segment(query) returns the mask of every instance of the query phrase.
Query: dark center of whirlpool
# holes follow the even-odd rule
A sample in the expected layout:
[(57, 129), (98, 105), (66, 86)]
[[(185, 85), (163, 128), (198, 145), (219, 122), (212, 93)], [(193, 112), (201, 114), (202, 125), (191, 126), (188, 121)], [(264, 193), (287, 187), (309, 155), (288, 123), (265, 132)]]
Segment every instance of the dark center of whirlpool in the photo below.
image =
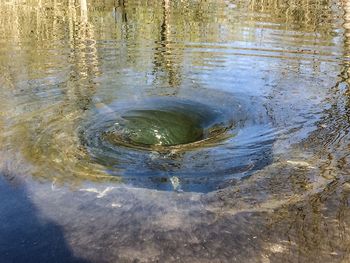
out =
[(228, 103), (206, 103), (187, 98), (165, 97), (156, 97), (147, 99), (112, 103), (101, 106), (90, 111), (80, 130), (81, 143), (88, 153), (92, 161), (102, 165), (107, 173), (113, 176), (119, 176), (124, 183), (137, 187), (143, 187), (161, 190), (208, 192), (223, 187), (249, 175), (252, 171), (259, 169), (268, 164), (271, 158), (269, 153), (273, 139), (270, 125), (268, 125), (268, 117), (264, 118), (258, 117), (249, 109), (249, 98), (236, 98)]

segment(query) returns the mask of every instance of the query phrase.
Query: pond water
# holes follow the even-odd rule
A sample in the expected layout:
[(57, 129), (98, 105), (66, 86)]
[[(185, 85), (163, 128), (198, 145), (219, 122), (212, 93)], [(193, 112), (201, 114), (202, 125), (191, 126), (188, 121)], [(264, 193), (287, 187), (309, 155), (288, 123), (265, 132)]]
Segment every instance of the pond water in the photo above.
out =
[(48, 1), (28, 0), (0, 0), (0, 197), (0, 253), (4, 262), (350, 262), (350, 168), (349, 163), (350, 97), (349, 78), (350, 56), (350, 2), (325, 0), (259, 1), (209, 0), (155, 1), (119, 0), (115, 1), (63, 0)]

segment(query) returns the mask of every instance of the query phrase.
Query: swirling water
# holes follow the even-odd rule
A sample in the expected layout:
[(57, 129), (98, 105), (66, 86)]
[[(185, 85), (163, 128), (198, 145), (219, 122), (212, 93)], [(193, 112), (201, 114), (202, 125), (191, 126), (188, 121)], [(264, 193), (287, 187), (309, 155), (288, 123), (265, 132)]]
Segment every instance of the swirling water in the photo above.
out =
[[(0, 251), (5, 255), (4, 262), (25, 262), (24, 257), (32, 258), (34, 262), (46, 261), (54, 253), (66, 261), (118, 262), (346, 262), (349, 258), (349, 127), (349, 2), (343, 1), (144, 1), (34, 1), (0, 0), (0, 76), (1, 94), (0, 129), (1, 205)], [(52, 239), (51, 232), (60, 238)]]
[[(229, 94), (223, 93), (220, 102), (210, 97), (211, 105), (202, 103), (205, 99), (204, 95), (196, 90), (195, 95), (200, 95), (199, 102), (181, 99), (177, 96), (154, 98), (138, 101), (117, 102), (110, 105), (100, 105), (99, 109), (88, 112), (88, 116), (84, 118), (86, 123), (81, 125), (80, 132), (81, 143), (92, 160), (106, 168), (108, 174), (120, 177), (123, 182), (131, 185), (166, 190), (194, 191), (205, 192), (212, 191), (225, 184), (228, 180), (241, 178), (260, 168), (270, 160), (270, 150), (273, 139), (267, 116), (261, 117), (267, 115), (264, 107), (259, 108), (259, 116), (254, 115), (249, 108), (255, 105), (244, 100), (246, 96), (229, 98)], [(250, 139), (246, 134), (251, 134), (251, 129), (256, 129)], [(174, 187), (173, 179), (178, 183)]]

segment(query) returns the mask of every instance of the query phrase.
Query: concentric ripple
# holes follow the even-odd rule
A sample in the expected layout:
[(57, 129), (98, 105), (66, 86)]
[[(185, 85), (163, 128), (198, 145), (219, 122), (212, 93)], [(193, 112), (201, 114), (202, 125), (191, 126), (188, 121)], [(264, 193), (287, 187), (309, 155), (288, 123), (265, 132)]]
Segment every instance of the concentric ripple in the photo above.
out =
[(256, 99), (237, 96), (226, 96), (219, 100), (211, 98), (212, 104), (202, 98), (198, 101), (192, 98), (168, 97), (159, 97), (129, 101), (119, 101), (106, 105), (101, 105), (87, 114), (79, 132), (81, 143), (93, 161), (103, 166), (110, 175), (121, 176), (124, 182), (139, 187), (144, 187), (165, 190), (175, 190), (208, 192), (224, 186), (228, 183), (247, 175), (269, 163), (271, 157), (270, 151), (273, 140), (273, 131), (269, 124), (268, 116), (262, 105), (258, 115), (250, 109), (253, 104), (258, 104)]

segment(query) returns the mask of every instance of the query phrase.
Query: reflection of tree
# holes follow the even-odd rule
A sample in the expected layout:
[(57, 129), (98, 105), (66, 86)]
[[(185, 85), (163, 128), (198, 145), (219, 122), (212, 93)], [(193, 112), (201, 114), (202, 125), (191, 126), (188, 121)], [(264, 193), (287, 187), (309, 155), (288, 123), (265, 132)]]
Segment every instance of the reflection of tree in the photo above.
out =
[(344, 16), (343, 17), (344, 21), (343, 26), (343, 57), (341, 61), (341, 68), (339, 76), (339, 81), (331, 88), (331, 98), (329, 98), (330, 103), (329, 108), (325, 110), (322, 118), (320, 122), (321, 127), (308, 139), (311, 140), (315, 140), (316, 136), (323, 141), (323, 150), (329, 151), (329, 155), (328, 159), (339, 160), (339, 158), (334, 158), (334, 154), (344, 153), (344, 146), (341, 142), (348, 137), (348, 130), (350, 126), (350, 100), (349, 96), (350, 86), (350, 65), (349, 61), (350, 55), (350, 1), (344, 0), (343, 3)]
[(117, 0), (118, 3), (115, 8), (115, 12), (116, 16), (118, 14), (121, 16), (115, 18), (117, 23), (120, 22), (121, 22), (125, 24), (129, 21), (128, 20), (127, 15), (125, 7), (125, 0)]
[[(10, 40), (13, 33), (18, 34), (19, 43), (27, 43), (28, 39), (35, 37), (32, 49), (28, 51), (27, 46), (18, 45), (16, 48), (20, 50), (20, 54), (16, 56), (15, 67), (9, 70), (15, 72), (15, 77), (11, 80), (11, 86), (17, 87), (20, 83), (26, 93), (11, 97), (13, 106), (23, 105), (23, 113), (15, 117), (16, 122), (12, 128), (12, 136), (8, 136), (9, 143), (19, 149), (23, 157), (37, 168), (34, 173), (37, 177), (52, 178), (56, 176), (71, 177), (72, 171), (77, 177), (93, 179), (100, 174), (87, 163), (83, 163), (84, 153), (78, 149), (79, 143), (76, 132), (76, 128), (83, 111), (90, 107), (92, 98), (96, 90), (94, 79), (99, 73), (99, 65), (93, 26), (89, 20), (89, 12), (86, 0), (77, 1), (69, 0), (66, 6), (52, 4), (51, 8), (43, 6), (33, 9), (28, 6), (19, 6), (15, 9), (10, 9), (9, 16), (22, 22), (18, 24), (21, 30), (4, 32)], [(35, 91), (44, 79), (52, 79), (53, 84), (46, 86), (47, 99), (43, 100), (39, 93)], [(64, 76), (59, 72), (54, 71), (49, 68), (42, 68), (48, 61), (52, 62), (55, 70), (63, 68)], [(21, 74), (16, 74), (23, 67), (23, 72), (27, 72), (26, 82), (34, 84), (21, 84)], [(35, 107), (28, 112), (24, 109), (34, 102), (42, 109), (36, 112)], [(51, 90), (59, 89), (59, 99), (49, 96)], [(57, 56), (55, 52), (51, 55), (52, 49), (61, 55)], [(64, 166), (57, 165), (57, 162), (64, 163)], [(61, 52), (69, 49), (69, 53)], [(29, 32), (35, 32), (34, 37)], [(8, 58), (2, 58), (2, 63)], [(19, 100), (25, 100), (24, 104)], [(18, 137), (24, 140), (18, 141)], [(6, 29), (11, 28), (10, 24)]]
[(81, 0), (80, 5), (80, 17), (77, 18), (76, 11), (78, 8), (74, 1), (70, 0), (68, 9), (69, 15), (69, 32), (70, 54), (72, 69), (70, 73), (70, 80), (68, 83), (68, 92), (72, 105), (78, 105), (80, 109), (85, 110), (91, 106), (92, 97), (96, 89), (96, 85), (93, 79), (99, 74), (98, 61), (98, 56), (96, 46), (96, 41), (94, 35), (94, 29), (88, 19), (88, 12), (86, 0)]
[(256, 18), (256, 22), (273, 20), (280, 23), (283, 23), (287, 29), (293, 29), (304, 32), (319, 33), (329, 37), (329, 32), (332, 31), (332, 10), (331, 12), (332, 2), (328, 0), (324, 1), (302, 0), (291, 0), (287, 1), (281, 0), (254, 0), (249, 2), (249, 8), (258, 14), (259, 13), (267, 13), (271, 15), (267, 17), (262, 16)]
[(344, 52), (343, 69), (341, 73), (342, 80), (346, 82), (348, 87), (348, 92), (346, 92), (350, 95), (349, 93), (350, 75), (349, 76), (350, 70), (350, 61), (349, 63), (350, 57), (350, 1), (346, 0), (343, 0), (342, 5), (343, 3), (344, 15), (343, 14), (344, 21), (343, 25), (344, 31)]
[[(270, 230), (283, 235), (285, 239), (277, 238), (279, 243), (285, 246), (286, 238), (288, 242), (288, 254), (279, 258), (289, 259), (291, 254), (298, 261), (304, 262), (317, 260), (331, 262), (349, 262), (350, 245), (349, 214), (350, 181), (349, 176), (349, 141), (350, 137), (348, 132), (350, 127), (349, 71), (350, 39), (350, 0), (344, 0), (342, 3), (344, 11), (343, 37), (344, 51), (340, 75), (340, 79), (331, 90), (331, 96), (329, 100), (329, 108), (324, 111), (318, 129), (310, 134), (304, 141), (306, 148), (315, 150), (315, 157), (320, 162), (318, 175), (327, 180), (327, 184), (313, 193), (303, 198), (300, 202), (289, 204), (275, 211)], [(274, 234), (270, 234), (272, 240), (276, 238)], [(296, 173), (296, 178), (301, 178)]]
[[(165, 73), (170, 87), (179, 87), (181, 80), (180, 72), (181, 68), (181, 58), (183, 55), (181, 51), (179, 51), (183, 49), (178, 45), (176, 47), (176, 39), (177, 35), (172, 36), (173, 32), (171, 30), (171, 4), (169, 0), (163, 0), (163, 21), (160, 28), (160, 38), (157, 42), (157, 46), (155, 50), (154, 67), (154, 73), (156, 74), (157, 71)], [(177, 34), (180, 35), (181, 31)]]

